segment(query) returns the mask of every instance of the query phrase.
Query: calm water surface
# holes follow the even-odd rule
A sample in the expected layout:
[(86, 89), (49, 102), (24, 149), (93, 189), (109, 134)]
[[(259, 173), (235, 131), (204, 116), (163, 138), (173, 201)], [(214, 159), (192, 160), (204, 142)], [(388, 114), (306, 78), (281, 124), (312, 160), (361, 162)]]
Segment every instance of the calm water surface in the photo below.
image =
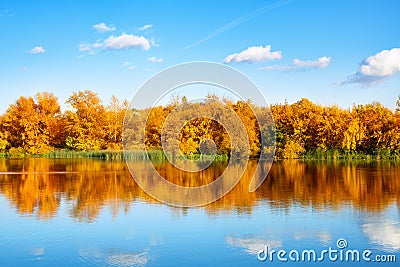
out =
[[(257, 260), (257, 252), (268, 246), (269, 250), (314, 250), (318, 253), (327, 248), (338, 249), (336, 242), (339, 238), (345, 238), (348, 245), (345, 249), (371, 250), (374, 255), (395, 255), (398, 263), (386, 263), (360, 262), (359, 266), (398, 266), (400, 259), (400, 164), (393, 162), (349, 162), (283, 161), (274, 163), (266, 180), (254, 194), (247, 191), (256, 162), (250, 163), (242, 180), (228, 195), (210, 205), (198, 208), (175, 208), (159, 203), (140, 190), (131, 177), (125, 163), (86, 159), (0, 159), (0, 266), (255, 266), (273, 266), (288, 265), (297, 266), (338, 265), (355, 266), (355, 262), (329, 261), (327, 256), (323, 263), (298, 262), (261, 261)], [(166, 164), (158, 164), (156, 168), (175, 184), (196, 186), (210, 182), (222, 172), (226, 166), (222, 164), (213, 165), (200, 176), (185, 176)], [(136, 168), (143, 168), (139, 161)]]

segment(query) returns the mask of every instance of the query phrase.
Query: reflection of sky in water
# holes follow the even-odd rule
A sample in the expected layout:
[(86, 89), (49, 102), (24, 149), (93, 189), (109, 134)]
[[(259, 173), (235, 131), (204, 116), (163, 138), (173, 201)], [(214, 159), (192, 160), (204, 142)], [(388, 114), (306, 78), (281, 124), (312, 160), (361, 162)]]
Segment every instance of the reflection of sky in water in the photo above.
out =
[(45, 249), (44, 248), (36, 247), (32, 247), (30, 251), (32, 255), (39, 256), (43, 255), (45, 253)]
[(226, 242), (229, 246), (242, 248), (246, 253), (251, 254), (257, 255), (258, 251), (262, 250), (266, 245), (270, 248), (277, 249), (282, 247), (282, 241), (266, 240), (254, 238), (240, 238), (232, 237), (228, 236), (226, 239)]
[(331, 234), (326, 230), (317, 231), (313, 231), (307, 230), (309, 231), (303, 231), (294, 233), (294, 238), (295, 240), (310, 239), (314, 239), (318, 240), (323, 244), (329, 244), (332, 240)]
[(389, 221), (379, 222), (367, 223), (362, 225), (362, 229), (365, 234), (371, 242), (380, 245), (385, 249), (392, 250), (400, 250), (400, 222)]
[(113, 266), (142, 266), (146, 265), (149, 259), (147, 255), (144, 253), (140, 254), (133, 254), (135, 255), (129, 254), (112, 254), (107, 256), (107, 258), (106, 262)]
[[(11, 176), (0, 176), (0, 210), (1, 227), (0, 236), (0, 266), (46, 266), (50, 265), (65, 266), (166, 266), (252, 266), (258, 263), (256, 253), (266, 245), (273, 249), (310, 249), (321, 250), (329, 246), (335, 248), (337, 238), (346, 238), (350, 248), (372, 249), (376, 252), (394, 252), (400, 259), (400, 223), (398, 201), (400, 185), (396, 169), (391, 168), (391, 179), (384, 177), (353, 176), (352, 171), (363, 170), (363, 166), (345, 166), (346, 168), (319, 166), (314, 167), (310, 164), (286, 162), (276, 166), (272, 175), (256, 194), (248, 194), (248, 184), (239, 185), (234, 194), (203, 208), (180, 209), (153, 202), (125, 177), (126, 168), (115, 172), (116, 164), (112, 168), (104, 161), (87, 161), (87, 172), (82, 171), (81, 179), (75, 173), (68, 176), (50, 175), (40, 183), (41, 174), (21, 177)], [(323, 184), (316, 183), (320, 173), (309, 174), (326, 167), (327, 174)], [(37, 191), (31, 191), (29, 185), (37, 185)], [(38, 216), (41, 207), (46, 216)], [(33, 212), (22, 212), (31, 207)], [(347, 175), (337, 176), (342, 171)], [(397, 267), (398, 264), (383, 264)], [(372, 173), (366, 169), (362, 173)], [(308, 266), (299, 263), (295, 266)], [(348, 199), (357, 199), (354, 203)], [(76, 168), (83, 165), (77, 163)]]
[(386, 251), (400, 251), (400, 220), (399, 215), (395, 216), (396, 211), (394, 211), (396, 207), (392, 206), (388, 213), (382, 214), (372, 214), (363, 218), (362, 219), (361, 227), (362, 231), (372, 245), (377, 245), (381, 248)]
[[(335, 247), (336, 240), (340, 237), (348, 239), (350, 248), (377, 248), (372, 246), (377, 243), (386, 249), (394, 249), (399, 247), (399, 226), (393, 217), (382, 219), (393, 210), (379, 212), (380, 216), (369, 218), (370, 212), (361, 212), (354, 216), (354, 210), (350, 207), (335, 211), (316, 211), (311, 207), (296, 205), (284, 212), (275, 209), (264, 200), (261, 205), (255, 206), (251, 214), (238, 215), (231, 213), (210, 215), (200, 209), (189, 209), (184, 213), (178, 214), (172, 209), (164, 205), (141, 203), (134, 204), (128, 213), (121, 213), (116, 217), (110, 216), (110, 210), (106, 209), (101, 212), (97, 221), (92, 223), (74, 223), (61, 217), (44, 223), (31, 217), (22, 219), (9, 211), (2, 213), (7, 222), (18, 222), (14, 224), (8, 223), (4, 225), (5, 232), (0, 233), (0, 248), (7, 242), (12, 249), (10, 253), (0, 252), (0, 258), (9, 259), (8, 265), (25, 266), (23, 261), (14, 265), (16, 257), (28, 252), (31, 260), (44, 265), (59, 257), (66, 257), (65, 265), (82, 263), (91, 266), (163, 266), (167, 263), (171, 266), (181, 266), (191, 262), (207, 266), (211, 265), (224, 266), (251, 266), (257, 262), (257, 252), (266, 245), (273, 249), (312, 249), (321, 250), (327, 246)], [(19, 235), (19, 229), (27, 229), (29, 226), (32, 230)], [(67, 210), (64, 205), (59, 210)], [(362, 236), (368, 237), (367, 242)]]
[(97, 248), (91, 248), (87, 249), (83, 249), (79, 251), (79, 255), (84, 262), (91, 262), (95, 264), (99, 264), (101, 265), (105, 262), (110, 266), (119, 266), (123, 267), (130, 266), (144, 266), (148, 263), (150, 256), (145, 252), (138, 253), (134, 252), (119, 252), (107, 251), (101, 250)]

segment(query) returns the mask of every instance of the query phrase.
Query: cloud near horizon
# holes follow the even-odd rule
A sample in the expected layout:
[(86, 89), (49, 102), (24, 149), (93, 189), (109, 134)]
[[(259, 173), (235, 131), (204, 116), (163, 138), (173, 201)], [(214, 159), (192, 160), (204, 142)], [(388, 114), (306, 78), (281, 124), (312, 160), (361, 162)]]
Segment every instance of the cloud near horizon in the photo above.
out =
[(390, 50), (383, 50), (379, 52), (374, 55), (370, 56), (361, 62), (356, 73), (348, 77), (342, 84), (349, 84), (353, 83), (362, 85), (363, 87), (367, 87), (372, 85), (378, 82), (391, 77), (399, 73), (400, 73), (400, 48), (393, 48)]
[(41, 46), (37, 46), (33, 48), (27, 53), (32, 54), (38, 54), (45, 53), (45, 49)]
[(143, 50), (149, 50), (151, 46), (151, 41), (143, 36), (139, 36), (131, 34), (126, 34), (124, 33), (118, 36), (111, 35), (107, 39), (103, 40), (99, 40), (94, 43), (83, 43), (79, 45), (79, 50), (82, 52), (87, 52), (90, 54), (94, 54), (99, 51), (104, 50), (124, 50), (136, 48), (140, 48)]
[(331, 58), (331, 57), (324, 56), (319, 58), (315, 60), (303, 60), (297, 59), (297, 58), (293, 60), (291, 65), (280, 65), (266, 66), (259, 69), (266, 70), (276, 70), (288, 72), (293, 71), (304, 71), (308, 69), (319, 68), (325, 68), (330, 64)]
[(224, 59), (224, 63), (229, 63), (227, 64), (234, 62), (239, 63), (248, 62), (246, 63), (251, 63), (270, 60), (281, 59), (282, 57), (282, 52), (280, 51), (271, 52), (271, 45), (266, 45), (265, 47), (261, 46), (254, 46), (250, 47), (243, 51), (229, 55)]
[(98, 32), (103, 33), (113, 31), (117, 30), (116, 29), (116, 27), (112, 25), (107, 25), (103, 22), (100, 23), (95, 25), (93, 25), (93, 29), (94, 27)]

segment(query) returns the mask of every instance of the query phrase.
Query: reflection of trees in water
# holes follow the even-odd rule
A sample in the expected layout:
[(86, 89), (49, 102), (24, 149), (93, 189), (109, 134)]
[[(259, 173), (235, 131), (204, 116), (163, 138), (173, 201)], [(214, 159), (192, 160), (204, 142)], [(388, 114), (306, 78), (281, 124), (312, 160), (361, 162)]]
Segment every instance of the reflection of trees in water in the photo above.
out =
[(305, 205), (312, 205), (317, 208), (322, 208), (326, 206), (338, 208), (347, 203), (351, 204), (357, 209), (381, 210), (394, 201), (399, 200), (400, 192), (400, 164), (395, 162), (365, 162), (361, 161), (357, 162), (342, 162), (338, 161), (326, 162), (310, 161), (306, 162), (298, 161), (282, 161), (273, 165), (267, 179), (257, 192), (265, 198), (278, 201), (277, 203), (285, 206), (289, 206), (294, 202), (299, 202)]
[(139, 190), (128, 172), (124, 162), (115, 162), (111, 164), (104, 161), (90, 160), (78, 160), (27, 159), (23, 160), (10, 160), (1, 164), (1, 171), (11, 173), (0, 175), (0, 191), (8, 198), (21, 214), (36, 214), (38, 218), (43, 219), (54, 217), (58, 210), (62, 198), (71, 203), (70, 213), (73, 217), (79, 220), (91, 221), (97, 217), (102, 207), (109, 206), (115, 216), (120, 209), (127, 210), (131, 201), (139, 197), (148, 200), (147, 195)]
[[(282, 161), (274, 163), (267, 178), (259, 189), (254, 193), (247, 192), (256, 166), (256, 161), (250, 161), (242, 179), (232, 191), (222, 198), (204, 207), (210, 213), (228, 212), (251, 213), (253, 206), (257, 205), (263, 200), (269, 200), (270, 207), (288, 209), (294, 204), (311, 205), (316, 209), (330, 208), (337, 209), (345, 205), (352, 204), (355, 208), (379, 211), (391, 204), (400, 204), (400, 164), (393, 162), (322, 162)], [(63, 200), (69, 202), (71, 216), (79, 220), (92, 221), (98, 217), (100, 210), (104, 207), (109, 207), (115, 216), (121, 211), (128, 211), (130, 204), (138, 199), (152, 202), (156, 202), (138, 187), (128, 172), (125, 162), (110, 162), (98, 160), (79, 159), (61, 160), (32, 158), (19, 160), (5, 159), (0, 160), (0, 191), (21, 214), (35, 214), (40, 220), (55, 217)], [(226, 163), (219, 163), (199, 174), (193, 173), (184, 173), (167, 164), (156, 164), (156, 169), (167, 177), (170, 182), (180, 185), (191, 186), (203, 185), (211, 182), (225, 170)], [(143, 164), (137, 162), (135, 166), (144, 176), (148, 174)], [(156, 190), (165, 190), (156, 184)], [(228, 177), (234, 178), (234, 170)]]

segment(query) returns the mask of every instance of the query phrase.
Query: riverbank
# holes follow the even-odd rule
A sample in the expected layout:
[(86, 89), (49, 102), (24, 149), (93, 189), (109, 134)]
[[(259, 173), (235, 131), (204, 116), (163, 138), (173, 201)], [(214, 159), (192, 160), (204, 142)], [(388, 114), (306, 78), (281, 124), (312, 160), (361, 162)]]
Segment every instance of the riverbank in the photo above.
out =
[[(136, 160), (142, 160), (146, 156), (145, 152), (139, 151), (125, 152), (121, 150), (110, 150), (88, 151), (59, 150), (55, 150), (47, 153), (34, 155), (26, 153), (0, 153), (0, 157), (5, 158), (25, 158), (29, 157), (52, 158), (94, 158), (108, 160), (123, 160), (126, 158)], [(296, 158), (291, 158), (291, 159), (314, 160), (394, 160), (400, 160), (400, 151), (396, 150), (395, 151), (387, 150), (376, 150), (369, 154), (354, 152), (345, 152), (338, 150), (324, 150), (317, 149), (310, 151), (308, 151)], [(162, 150), (148, 150), (147, 154), (151, 160), (156, 160), (163, 161), (167, 159)], [(216, 161), (221, 161), (228, 160), (229, 156), (225, 154), (217, 154), (215, 158)], [(186, 155), (186, 159), (198, 159), (202, 156), (199, 154)], [(275, 160), (289, 159), (275, 156)]]
[[(0, 157), (5, 158), (26, 158), (30, 157), (45, 158), (95, 158), (107, 160), (124, 160), (125, 158), (135, 160), (143, 160), (146, 154), (149, 156), (150, 160), (161, 161), (167, 160), (166, 156), (162, 150), (148, 150), (147, 152), (139, 151), (135, 151), (125, 152), (122, 150), (110, 150), (88, 151), (59, 150), (57, 150), (42, 154), (14, 153), (0, 153)], [(229, 159), (228, 155), (222, 155), (218, 154), (214, 157), (216, 161), (223, 161)], [(190, 159), (193, 160), (198, 159), (202, 156), (199, 154), (194, 154), (185, 156), (186, 159)]]
[(400, 150), (378, 149), (369, 153), (343, 151), (332, 149), (326, 150), (317, 149), (306, 152), (299, 157), (302, 159), (322, 159), (320, 160), (329, 159), (333, 159), (354, 160), (400, 160)]

